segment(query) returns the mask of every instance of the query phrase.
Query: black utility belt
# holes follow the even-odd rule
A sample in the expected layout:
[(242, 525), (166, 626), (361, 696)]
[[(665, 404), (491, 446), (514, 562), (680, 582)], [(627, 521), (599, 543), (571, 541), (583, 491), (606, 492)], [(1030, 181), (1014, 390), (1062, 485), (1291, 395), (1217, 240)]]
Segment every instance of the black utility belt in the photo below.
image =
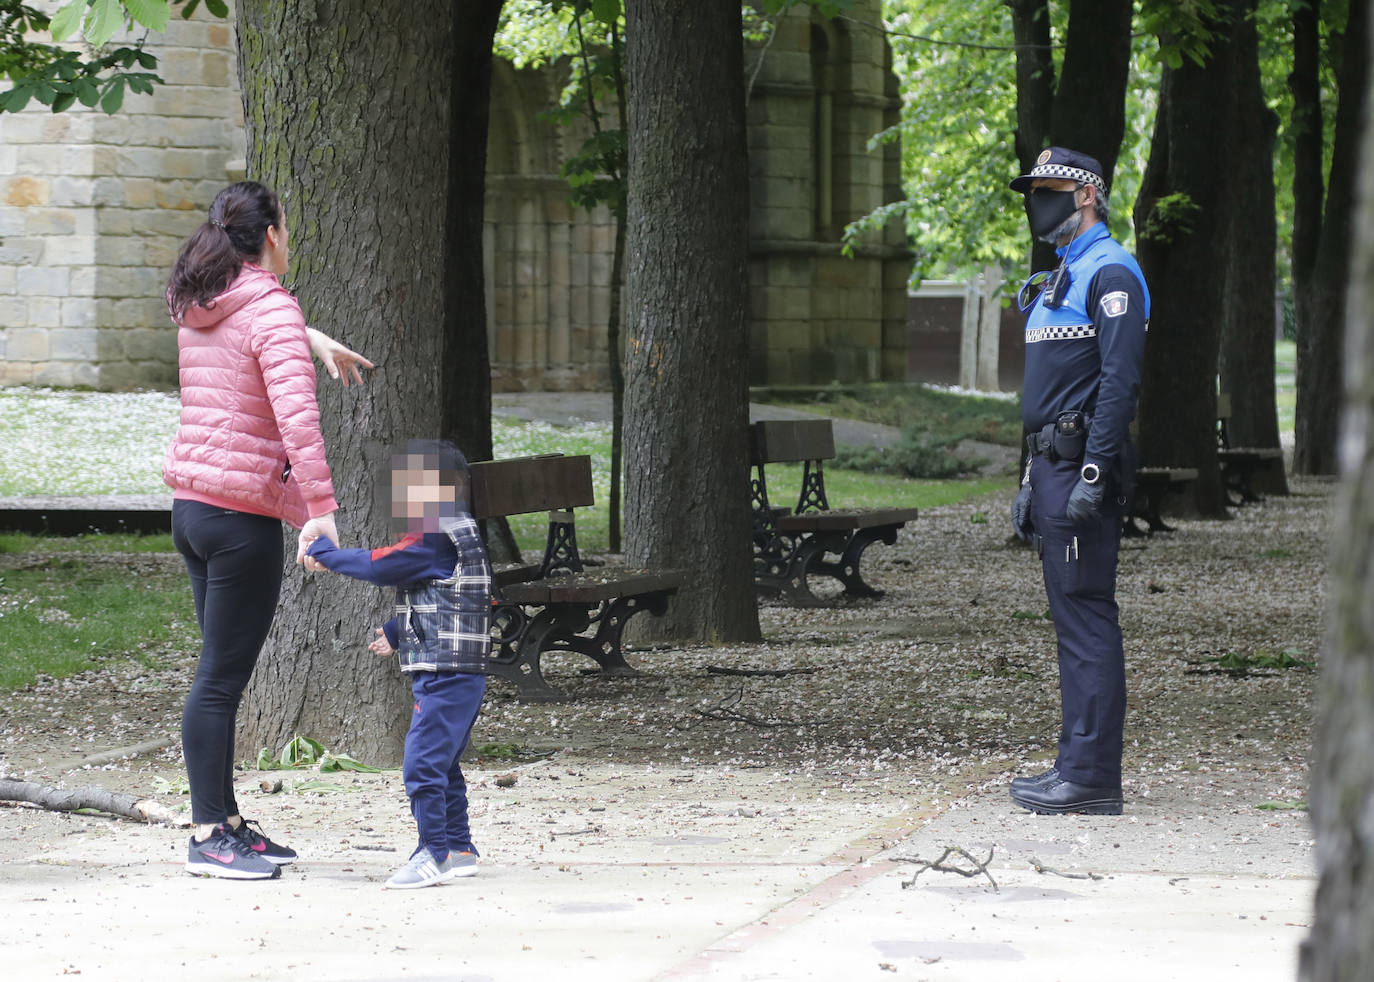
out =
[(1092, 420), (1080, 411), (1069, 411), (1060, 414), (1054, 422), (1027, 436), (1027, 445), (1031, 456), (1045, 455), (1052, 463), (1061, 460), (1080, 460), (1084, 453), (1087, 435)]

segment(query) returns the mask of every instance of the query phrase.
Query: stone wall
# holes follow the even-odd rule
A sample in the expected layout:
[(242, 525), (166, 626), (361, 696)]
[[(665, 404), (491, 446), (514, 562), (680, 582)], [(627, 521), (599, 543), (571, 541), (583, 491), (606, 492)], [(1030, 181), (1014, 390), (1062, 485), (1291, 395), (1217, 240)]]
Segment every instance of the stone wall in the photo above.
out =
[[(176, 385), (176, 341), (161, 298), (176, 249), (203, 219), (214, 193), (243, 174), (244, 136), (231, 21), (218, 21), (201, 8), (190, 22), (174, 17), (167, 32), (149, 42), (166, 83), (151, 96), (126, 96), (124, 109), (113, 117), (77, 106), (58, 116), (35, 104), (18, 114), (0, 114), (0, 383), (124, 389)], [(901, 194), (899, 148), (865, 149), (868, 138), (897, 120), (898, 98), (884, 35), (856, 21), (880, 21), (880, 0), (855, 0), (855, 21), (827, 21), (803, 7), (786, 14), (760, 63), (757, 47), (747, 52), (751, 169), (751, 380), (758, 385), (907, 378), (906, 283), (910, 265), (898, 227), (863, 245), (853, 260), (839, 254), (843, 225)], [(562, 66), (520, 71), (497, 59), (493, 76), (484, 241), (489, 341), (495, 390), (563, 390), (605, 388), (608, 378), (606, 335), (615, 223), (606, 210), (573, 209), (558, 168), (586, 136), (585, 126), (557, 127), (538, 118), (556, 99), (566, 79)]]
[[(845, 226), (876, 207), (900, 197), (900, 149), (895, 143), (868, 151), (868, 139), (898, 120), (899, 98), (884, 36), (858, 21), (880, 22), (879, 3), (859, 1), (853, 19), (827, 20), (807, 6), (796, 8), (781, 20), (751, 88), (749, 106), (751, 175), (751, 379), (754, 384), (813, 384), (906, 379), (906, 288), (910, 265), (901, 228), (893, 226), (861, 245), (852, 258), (841, 255), (840, 241)], [(756, 50), (746, 60), (757, 63)]]
[(244, 155), (232, 24), (212, 17), (202, 10), (188, 22), (174, 16), (167, 32), (148, 47), (159, 57), (159, 73), (167, 83), (150, 96), (126, 95), (122, 111), (113, 116), (77, 105), (58, 115), (33, 102), (20, 114), (0, 113), (0, 383), (125, 389), (174, 385), (176, 373), (176, 339), (160, 297), (179, 244), (202, 220), (209, 201), (228, 178), (227, 166)]

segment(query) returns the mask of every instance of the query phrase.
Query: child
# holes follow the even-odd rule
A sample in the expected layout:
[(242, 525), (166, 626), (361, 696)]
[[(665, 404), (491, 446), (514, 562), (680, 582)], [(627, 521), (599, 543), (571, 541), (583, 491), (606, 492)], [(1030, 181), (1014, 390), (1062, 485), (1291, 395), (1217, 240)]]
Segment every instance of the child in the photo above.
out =
[(418, 888), (477, 873), (477, 853), (470, 836), (465, 782), (459, 763), (481, 705), (490, 650), (491, 572), (486, 550), (469, 510), (469, 473), (465, 459), (453, 445), (442, 441), (410, 441), (406, 453), (393, 456), (391, 474), (392, 513), (404, 534), (393, 546), (376, 549), (340, 549), (325, 536), (309, 544), (307, 568), (328, 569), (382, 586), (397, 586), (396, 616), (379, 629), (368, 649), (383, 657), (399, 651), (400, 670), (410, 673), (415, 703), (404, 751), (403, 779), (419, 831), (419, 845), (408, 863), (393, 874), (384, 885), (398, 889)]

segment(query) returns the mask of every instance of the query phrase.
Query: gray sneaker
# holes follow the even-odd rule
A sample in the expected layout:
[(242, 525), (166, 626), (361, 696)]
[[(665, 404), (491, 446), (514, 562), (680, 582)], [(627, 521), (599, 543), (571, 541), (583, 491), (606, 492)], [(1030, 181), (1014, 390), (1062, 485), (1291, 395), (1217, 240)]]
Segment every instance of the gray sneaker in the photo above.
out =
[(476, 875), (478, 871), (478, 858), (474, 853), (465, 851), (459, 852), (450, 852), (448, 862), (451, 868), (450, 876), (455, 878), (460, 877), (468, 877)]
[(412, 889), (436, 885), (450, 878), (454, 874), (449, 856), (442, 861), (437, 861), (427, 847), (421, 846), (406, 865), (394, 872), (384, 885), (388, 888), (397, 889)]

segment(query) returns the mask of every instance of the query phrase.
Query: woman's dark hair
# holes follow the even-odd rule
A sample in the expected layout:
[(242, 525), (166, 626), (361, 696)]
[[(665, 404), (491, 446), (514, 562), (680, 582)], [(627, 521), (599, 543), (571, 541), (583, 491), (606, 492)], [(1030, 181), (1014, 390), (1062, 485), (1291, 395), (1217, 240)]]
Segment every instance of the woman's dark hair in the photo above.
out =
[(279, 227), (282, 220), (282, 208), (277, 195), (259, 182), (243, 181), (226, 187), (217, 194), (210, 207), (208, 219), (183, 244), (173, 269), (167, 291), (168, 305), (174, 319), (179, 322), (192, 304), (211, 308), (213, 299), (223, 292), (238, 275), (245, 261), (258, 258), (263, 250), (266, 231), (269, 226)]

